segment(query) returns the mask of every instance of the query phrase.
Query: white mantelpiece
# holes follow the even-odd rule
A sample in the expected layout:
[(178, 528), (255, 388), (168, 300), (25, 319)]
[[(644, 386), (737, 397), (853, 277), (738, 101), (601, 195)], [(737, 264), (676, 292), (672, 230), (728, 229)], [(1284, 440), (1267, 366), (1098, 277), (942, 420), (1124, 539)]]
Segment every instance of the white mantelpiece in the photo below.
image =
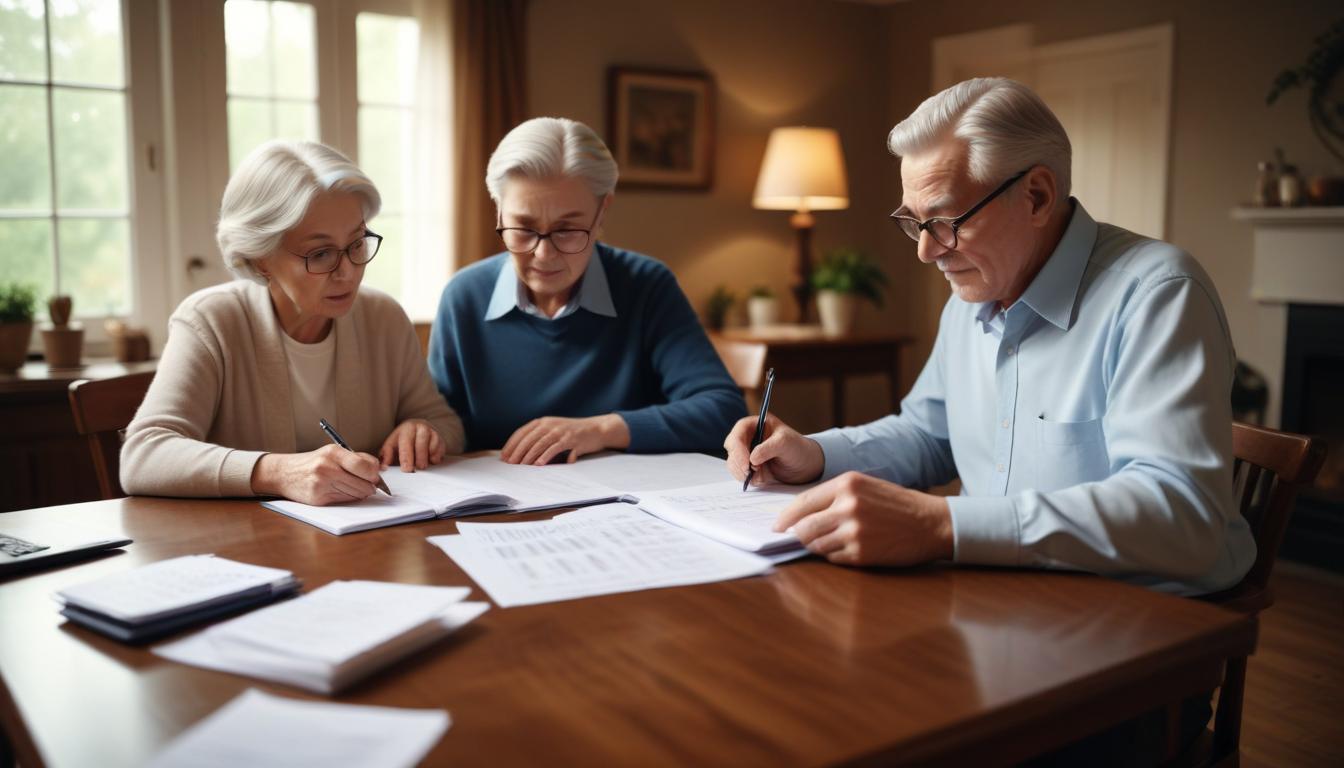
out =
[(1267, 303), (1344, 304), (1344, 207), (1260, 208), (1241, 207), (1231, 210), (1231, 218), (1254, 225), (1253, 263), (1250, 294), (1253, 299)]

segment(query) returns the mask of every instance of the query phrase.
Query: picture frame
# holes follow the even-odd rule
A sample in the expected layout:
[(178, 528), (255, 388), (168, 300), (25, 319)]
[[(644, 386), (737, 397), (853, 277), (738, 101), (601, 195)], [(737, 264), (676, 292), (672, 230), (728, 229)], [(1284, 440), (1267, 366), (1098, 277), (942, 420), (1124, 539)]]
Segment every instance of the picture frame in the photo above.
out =
[(619, 188), (706, 190), (712, 187), (715, 145), (715, 83), (709, 73), (616, 66), (608, 69), (608, 144), (620, 169)]

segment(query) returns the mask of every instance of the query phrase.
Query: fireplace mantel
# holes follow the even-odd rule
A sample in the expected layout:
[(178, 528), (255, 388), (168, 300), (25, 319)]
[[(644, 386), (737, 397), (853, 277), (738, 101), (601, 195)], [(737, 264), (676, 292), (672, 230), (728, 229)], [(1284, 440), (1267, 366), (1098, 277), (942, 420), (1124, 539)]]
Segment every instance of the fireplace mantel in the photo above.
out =
[(1327, 304), (1344, 306), (1344, 207), (1258, 208), (1242, 208), (1231, 210), (1232, 219), (1251, 224), (1254, 229), (1253, 263), (1250, 294), (1253, 299), (1267, 303)]

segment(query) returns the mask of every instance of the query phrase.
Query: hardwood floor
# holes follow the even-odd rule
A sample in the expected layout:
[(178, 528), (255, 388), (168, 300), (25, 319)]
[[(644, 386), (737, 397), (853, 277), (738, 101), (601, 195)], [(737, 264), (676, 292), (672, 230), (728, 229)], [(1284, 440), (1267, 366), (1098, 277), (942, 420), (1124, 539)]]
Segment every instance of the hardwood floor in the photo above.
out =
[(1261, 615), (1260, 644), (1248, 663), (1242, 738), (1242, 765), (1248, 768), (1275, 766), (1344, 766), (1344, 576), (1288, 562), (1278, 563), (1272, 581), (1277, 603)]

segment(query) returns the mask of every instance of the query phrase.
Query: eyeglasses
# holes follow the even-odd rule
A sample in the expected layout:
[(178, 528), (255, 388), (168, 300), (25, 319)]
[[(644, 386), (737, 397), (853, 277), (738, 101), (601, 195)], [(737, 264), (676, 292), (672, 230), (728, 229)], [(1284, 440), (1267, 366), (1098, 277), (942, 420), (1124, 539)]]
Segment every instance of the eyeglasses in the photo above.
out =
[(380, 235), (366, 229), (363, 236), (350, 243), (344, 248), (325, 247), (317, 249), (305, 255), (286, 251), (305, 260), (305, 270), (312, 274), (325, 274), (335, 271), (339, 266), (342, 256), (347, 257), (352, 264), (361, 266), (369, 263), (376, 255), (383, 239)]
[(937, 243), (949, 249), (956, 249), (958, 242), (958, 234), (961, 227), (978, 212), (1029, 172), (1030, 168), (1018, 173), (1005, 181), (997, 188), (961, 215), (954, 217), (932, 217), (922, 221), (914, 217), (893, 212), (890, 216), (912, 240), (919, 241), (922, 232), (927, 231)]
[(587, 229), (556, 229), (544, 234), (530, 228), (508, 227), (499, 227), (495, 230), (502, 240), (507, 250), (516, 254), (531, 254), (538, 248), (543, 239), (549, 239), (553, 247), (562, 254), (572, 255), (582, 252), (587, 246), (591, 238), (592, 229), (601, 213), (601, 208), (594, 217), (592, 225)]

